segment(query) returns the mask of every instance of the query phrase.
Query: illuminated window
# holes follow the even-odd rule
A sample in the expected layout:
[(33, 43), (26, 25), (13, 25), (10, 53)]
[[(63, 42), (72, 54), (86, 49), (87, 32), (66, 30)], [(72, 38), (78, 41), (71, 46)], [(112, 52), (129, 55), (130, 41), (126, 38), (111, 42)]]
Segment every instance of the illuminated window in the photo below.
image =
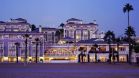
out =
[(106, 47), (102, 46), (104, 47), (99, 47), (99, 51), (106, 51)]
[(120, 48), (119, 46), (119, 51), (125, 51), (126, 49), (126, 48), (121, 46)]
[(81, 40), (81, 30), (76, 30), (76, 38), (77, 40)]

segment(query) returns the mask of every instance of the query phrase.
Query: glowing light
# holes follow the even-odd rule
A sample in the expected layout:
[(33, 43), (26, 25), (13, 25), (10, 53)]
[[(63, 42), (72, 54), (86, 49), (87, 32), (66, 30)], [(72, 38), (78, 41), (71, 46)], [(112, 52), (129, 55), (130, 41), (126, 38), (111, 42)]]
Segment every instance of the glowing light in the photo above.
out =
[(8, 61), (8, 57), (3, 57), (4, 61)]
[(18, 60), (21, 60), (21, 57), (18, 57)]
[(43, 60), (44, 58), (45, 57), (40, 57), (38, 58)]
[(77, 34), (76, 39), (79, 39), (79, 36)]

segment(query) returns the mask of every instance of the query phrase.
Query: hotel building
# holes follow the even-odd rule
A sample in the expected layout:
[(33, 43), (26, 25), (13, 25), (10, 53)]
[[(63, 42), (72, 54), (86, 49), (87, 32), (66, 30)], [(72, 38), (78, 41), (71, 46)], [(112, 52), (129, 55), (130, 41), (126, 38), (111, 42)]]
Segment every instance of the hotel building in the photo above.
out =
[[(63, 27), (63, 37), (59, 39), (58, 38), (56, 35), (56, 32), (59, 31), (59, 28), (52, 28), (44, 27), (40, 26), (34, 30), (31, 29), (31, 25), (27, 22), (27, 20), (20, 18), (16, 19), (12, 19), (8, 22), (6, 22), (0, 21), (0, 62), (16, 62), (16, 58), (18, 53), (18, 58), (19, 62), (23, 62), (25, 61), (25, 57), (26, 51), (27, 49), (27, 61), (30, 62), (35, 62), (36, 54), (36, 48), (37, 48), (37, 54), (38, 62), (49, 63), (56, 63), (56, 62), (60, 63), (65, 62), (69, 63), (73, 62), (76, 63), (80, 61), (80, 57), (79, 56), (82, 52), (78, 50), (81, 48), (81, 47), (85, 49), (83, 53), (84, 53), (84, 57), (83, 58), (85, 62), (93, 62), (97, 61), (95, 60), (96, 58), (98, 62), (107, 62), (109, 58), (109, 51), (108, 44), (104, 41), (103, 36), (104, 38), (104, 33), (99, 31), (98, 26), (98, 25), (95, 20), (91, 23), (85, 23), (81, 20), (73, 18), (67, 20), (64, 26)], [(114, 52), (114, 56), (116, 56), (115, 62), (118, 58), (120, 62), (127, 62), (128, 56), (128, 44), (126, 43), (120, 44), (118, 52), (116, 52), (117, 50), (117, 44), (111, 44), (111, 45)], [(98, 46), (95, 51), (93, 48), (95, 47), (92, 45), (96, 45), (97, 44)], [(27, 34), (30, 36), (27, 38), (25, 37), (25, 34)], [(39, 41), (36, 42), (35, 39), (39, 37)], [(27, 40), (27, 47), (25, 46), (26, 44), (25, 45), (26, 38)], [(18, 47), (17, 45), (16, 47), (15, 43), (19, 43)], [(38, 44), (38, 47), (35, 46)]]

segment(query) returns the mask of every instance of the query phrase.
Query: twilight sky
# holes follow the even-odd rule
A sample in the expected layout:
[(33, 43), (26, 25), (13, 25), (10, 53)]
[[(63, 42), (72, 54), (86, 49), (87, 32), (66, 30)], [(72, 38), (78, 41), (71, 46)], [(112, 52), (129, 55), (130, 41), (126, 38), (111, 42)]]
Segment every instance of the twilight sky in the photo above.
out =
[(50, 27), (57, 27), (60, 23), (64, 22), (63, 23), (68, 19), (73, 17), (76, 18), (84, 20), (84, 22), (91, 22), (94, 20), (96, 20), (99, 25), (99, 29), (102, 31), (112, 30), (113, 31), (119, 36), (123, 35), (124, 32), (126, 27), (127, 27), (127, 14), (124, 14), (122, 10), (123, 6), (127, 3), (129, 3), (133, 5), (134, 9), (135, 10), (130, 13), (130, 24), (135, 28), (137, 36), (138, 34), (139, 36), (139, 7), (138, 9), (139, 4), (139, 0), (0, 0), (0, 20), (3, 21), (7, 21), (11, 18), (24, 18), (28, 20), (28, 22), (36, 25), (40, 25)]

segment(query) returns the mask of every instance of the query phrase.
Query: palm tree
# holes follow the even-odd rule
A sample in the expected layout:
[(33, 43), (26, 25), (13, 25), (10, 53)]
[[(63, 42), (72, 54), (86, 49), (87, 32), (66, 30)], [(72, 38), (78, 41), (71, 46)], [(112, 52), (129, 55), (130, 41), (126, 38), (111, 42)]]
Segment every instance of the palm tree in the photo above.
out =
[(83, 57), (84, 47), (80, 47), (79, 50), (81, 52), (78, 56), (78, 62), (83, 62)]
[(120, 37), (116, 38), (115, 37), (115, 41), (117, 45), (117, 54), (118, 52), (117, 57), (117, 62), (119, 62), (119, 47), (121, 43), (121, 41), (122, 41)]
[(27, 43), (28, 45), (27, 41), (28, 43), (29, 34), (26, 34), (24, 35), (25, 39), (25, 61), (27, 64)]
[(65, 24), (63, 22), (62, 24), (61, 22), (60, 27), (62, 27), (62, 30)]
[(62, 38), (63, 38), (64, 33), (64, 29), (63, 28), (65, 24), (63, 23), (61, 23), (59, 27), (61, 27), (61, 28), (57, 30), (55, 36), (57, 36), (58, 40), (58, 41)]
[(37, 28), (36, 27), (33, 23), (31, 26), (31, 31), (33, 31)]
[(39, 38), (35, 38), (36, 44), (36, 58), (35, 56), (36, 60), (36, 64), (38, 61), (38, 50), (39, 40), (40, 42)]
[(123, 8), (123, 12), (126, 13), (127, 11), (128, 15), (128, 26), (130, 26), (129, 21), (129, 12), (133, 10), (134, 10), (132, 6), (132, 4), (131, 6), (128, 2)]
[(115, 39), (115, 33), (114, 35), (113, 31), (110, 31), (110, 30), (106, 32), (104, 38), (104, 40), (108, 43), (109, 47), (109, 61), (111, 64), (111, 58), (113, 55), (111, 47), (111, 43), (113, 43)]
[(131, 63), (131, 58), (133, 45), (134, 40), (131, 38), (134, 36), (136, 36), (135, 32), (133, 27), (129, 26), (128, 26), (126, 30), (125, 28), (125, 35), (126, 35), (129, 46), (129, 58), (128, 61), (130, 65)]
[(63, 28), (65, 24), (63, 22), (62, 24), (61, 22), (60, 27), (63, 27), (59, 30), (60, 32), (60, 37), (63, 38), (64, 32), (64, 28)]
[(95, 48), (95, 62), (97, 62), (97, 52), (99, 51), (96, 50), (98, 47), (98, 45), (96, 44), (93, 45)]
[(60, 39), (60, 33), (59, 28), (56, 32), (55, 36), (59, 39), (58, 40), (57, 43)]
[(18, 54), (20, 43), (16, 42), (15, 44), (16, 46), (16, 63), (18, 63), (18, 55), (20, 54)]

